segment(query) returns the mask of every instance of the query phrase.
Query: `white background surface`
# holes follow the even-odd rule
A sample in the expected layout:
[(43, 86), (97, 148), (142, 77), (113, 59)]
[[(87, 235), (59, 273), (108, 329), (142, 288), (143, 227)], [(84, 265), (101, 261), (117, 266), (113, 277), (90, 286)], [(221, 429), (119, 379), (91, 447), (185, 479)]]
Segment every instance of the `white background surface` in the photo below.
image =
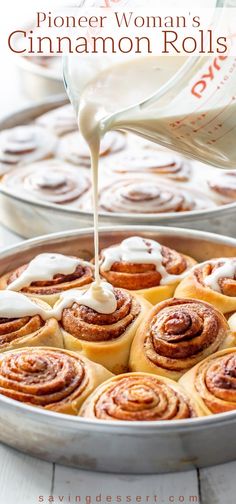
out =
[[(81, 503), (91, 504), (85, 496), (93, 496), (92, 503), (95, 502), (95, 495), (102, 496), (102, 504), (107, 502), (105, 497), (121, 495), (123, 503), (127, 502), (126, 496), (132, 496), (132, 503), (136, 501), (136, 496), (142, 496), (141, 504), (154, 503), (154, 495), (156, 495), (156, 503), (168, 504), (169, 502), (189, 504), (192, 496), (196, 496), (199, 502), (203, 504), (236, 504), (236, 462), (212, 468), (169, 475), (160, 475), (140, 476), (97, 474), (64, 467), (41, 461), (19, 453), (5, 446), (0, 446), (0, 504), (34, 504), (40, 501), (39, 496), (43, 497), (42, 502), (67, 503), (72, 504), (76, 502), (76, 496), (81, 496)], [(29, 103), (21, 89), (14, 58), (10, 57), (3, 36), (5, 29), (3, 19), (3, 14), (1, 14), (0, 34), (1, 46), (0, 107), (0, 117)], [(3, 248), (21, 240), (0, 226), (0, 247)], [(16, 2), (9, 2), (4, 7), (5, 12), (11, 12), (17, 20)], [(51, 494), (55, 500), (50, 499)], [(19, 1), (18, 6), (23, 3)]]

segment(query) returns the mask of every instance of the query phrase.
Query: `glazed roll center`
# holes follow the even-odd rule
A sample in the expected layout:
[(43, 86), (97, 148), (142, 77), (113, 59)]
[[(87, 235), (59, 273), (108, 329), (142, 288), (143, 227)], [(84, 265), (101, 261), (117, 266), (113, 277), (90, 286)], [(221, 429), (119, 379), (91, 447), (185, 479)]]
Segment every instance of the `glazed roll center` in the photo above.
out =
[[(51, 171), (50, 173), (46, 173), (46, 172), (40, 174), (32, 175), (31, 179), (30, 181), (35, 188), (50, 189), (55, 189), (60, 188), (67, 184), (69, 185), (65, 175), (61, 174), (60, 173), (55, 171)], [(72, 183), (70, 189), (73, 189)]]
[(19, 128), (13, 132), (6, 138), (5, 152), (11, 154), (20, 154), (33, 152), (37, 147), (37, 139), (33, 132), (28, 130), (27, 131)]
[[(125, 198), (126, 199), (137, 202), (150, 200), (163, 197), (162, 198), (164, 199), (164, 194), (160, 192), (159, 188), (152, 185), (144, 184), (142, 186), (137, 184), (134, 184), (124, 188), (121, 191), (121, 196)], [(165, 193), (165, 200), (170, 200), (172, 195), (168, 195), (168, 193)]]

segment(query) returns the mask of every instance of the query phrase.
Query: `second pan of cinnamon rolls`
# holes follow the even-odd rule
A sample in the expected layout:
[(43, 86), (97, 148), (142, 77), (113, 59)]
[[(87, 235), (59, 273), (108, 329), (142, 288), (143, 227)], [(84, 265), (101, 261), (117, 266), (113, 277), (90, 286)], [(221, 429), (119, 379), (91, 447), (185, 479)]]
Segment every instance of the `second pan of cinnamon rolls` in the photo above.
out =
[(129, 214), (159, 214), (177, 212), (182, 212), (205, 209), (205, 208), (214, 207), (214, 203), (204, 195), (185, 188), (179, 188), (169, 183), (166, 184), (153, 177), (147, 177), (143, 178), (123, 179), (117, 180), (106, 186), (100, 191), (99, 206), (101, 212)]
[[(179, 220), (183, 219), (183, 213), (210, 210), (236, 201), (235, 184), (235, 176), (233, 171), (228, 171), (222, 174), (217, 169), (188, 160), (179, 154), (139, 138), (134, 138), (130, 133), (119, 131), (111, 131), (101, 140), (99, 175), (99, 213), (112, 216), (132, 215), (136, 218), (140, 215), (148, 220), (154, 215), (173, 217), (173, 213), (178, 215)], [(33, 202), (58, 205), (66, 210), (71, 209), (87, 214), (92, 214), (92, 195), (90, 179), (90, 153), (87, 145), (78, 129), (75, 113), (71, 105), (64, 105), (41, 115), (33, 122), (2, 131), (0, 135), (0, 175), (2, 188), (6, 191), (26, 200), (29, 204)]]

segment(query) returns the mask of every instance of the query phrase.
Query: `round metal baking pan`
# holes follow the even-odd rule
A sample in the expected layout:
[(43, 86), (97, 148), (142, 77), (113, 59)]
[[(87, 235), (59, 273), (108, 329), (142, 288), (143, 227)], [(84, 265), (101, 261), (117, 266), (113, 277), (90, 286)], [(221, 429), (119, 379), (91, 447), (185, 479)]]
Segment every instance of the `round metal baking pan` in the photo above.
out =
[(17, 57), (16, 62), (17, 60), (19, 74), (22, 85), (24, 90), (29, 98), (35, 99), (37, 97), (43, 99), (47, 97), (52, 95), (65, 93), (63, 81), (62, 72), (60, 77), (59, 73), (49, 68), (45, 67), (41, 65), (37, 62), (37, 56), (34, 60), (21, 55)]
[[(21, 83), (24, 90), (28, 97), (35, 100), (36, 98), (40, 99), (44, 99), (52, 95), (65, 93), (66, 95), (63, 81), (62, 60), (60, 56), (48, 56), (45, 60), (45, 56), (35, 55), (30, 56), (23, 53), (18, 53), (15, 58)], [(35, 21), (32, 19), (24, 23), (27, 31), (35, 28)], [(19, 49), (21, 49), (21, 36), (17, 35), (15, 41)], [(60, 62), (56, 65), (51, 65), (52, 61)]]
[[(27, 199), (24, 195), (17, 195), (9, 189), (0, 185), (0, 205), (1, 209), (0, 218), (2, 223), (18, 234), (28, 238), (43, 234), (91, 226), (93, 222), (93, 217), (91, 213), (63, 207), (58, 205)], [(206, 210), (182, 212), (181, 213), (155, 214), (122, 214), (100, 213), (100, 225), (122, 224), (127, 225), (131, 224), (134, 225), (144, 224), (149, 225), (161, 225), (183, 227), (193, 229), (205, 230), (231, 236), (236, 236), (236, 228), (234, 219), (236, 212), (236, 202)], [(29, 107), (0, 121), (0, 130), (23, 124), (31, 121), (45, 112), (67, 103), (67, 99), (63, 96), (51, 98), (35, 106)]]
[[(236, 411), (207, 417), (180, 421), (150, 422), (93, 421), (47, 411), (28, 406), (0, 395), (0, 440), (20, 450), (50, 461), (91, 470), (131, 473), (147, 473), (181, 471), (235, 460), (236, 446)], [(201, 261), (211, 257), (236, 255), (236, 239), (208, 233), (183, 229), (158, 227), (113, 227), (100, 230), (100, 246), (105, 247), (134, 234), (151, 238), (192, 256)], [(11, 269), (29, 260), (36, 254), (47, 251), (54, 251), (74, 255), (80, 255), (87, 258), (91, 257), (93, 252), (93, 232), (91, 229), (60, 233), (34, 239), (8, 249), (0, 253), (0, 275)]]

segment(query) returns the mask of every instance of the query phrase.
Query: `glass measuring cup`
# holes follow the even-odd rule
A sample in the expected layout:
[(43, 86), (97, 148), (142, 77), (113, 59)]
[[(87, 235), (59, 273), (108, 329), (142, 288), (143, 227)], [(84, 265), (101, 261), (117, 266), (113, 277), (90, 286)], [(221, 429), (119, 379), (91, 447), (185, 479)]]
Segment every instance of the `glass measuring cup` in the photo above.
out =
[[(176, 57), (176, 66), (169, 56), (158, 58), (165, 60), (171, 71), (164, 74), (165, 78), (160, 80), (160, 85), (158, 91), (150, 89), (147, 95), (140, 93), (135, 103), (127, 101), (122, 108), (116, 109), (116, 103), (111, 113), (105, 113), (102, 123), (102, 128), (104, 132), (110, 129), (123, 129), (127, 130), (193, 158), (223, 168), (236, 168), (236, 150), (235, 146), (236, 120), (236, 59), (232, 52), (227, 55), (188, 57), (182, 61), (180, 56)], [(88, 83), (93, 80), (105, 70), (114, 64), (114, 60), (110, 57), (99, 59), (91, 57), (79, 59), (68, 57), (65, 62), (64, 69), (65, 80), (68, 85), (69, 93), (72, 102), (78, 112), (80, 97)], [(217, 0), (216, 7), (236, 7), (236, 1), (230, 0)]]

